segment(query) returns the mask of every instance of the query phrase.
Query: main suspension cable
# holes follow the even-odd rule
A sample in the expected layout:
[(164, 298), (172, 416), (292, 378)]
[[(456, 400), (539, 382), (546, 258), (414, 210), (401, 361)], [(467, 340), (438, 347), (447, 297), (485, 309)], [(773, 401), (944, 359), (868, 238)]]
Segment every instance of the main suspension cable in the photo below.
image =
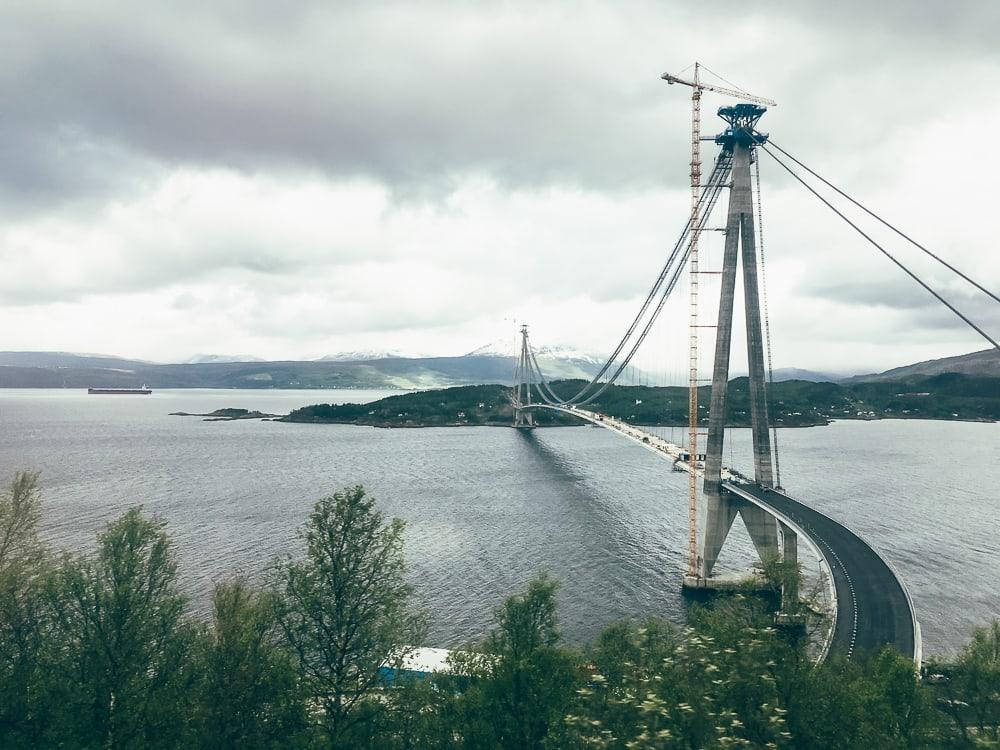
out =
[[(583, 406), (593, 401), (601, 395), (613, 384), (626, 368), (638, 349), (645, 340), (654, 323), (655, 323), (667, 300), (675, 287), (687, 260), (688, 253), (686, 250), (684, 256), (676, 268), (644, 328), (626, 356), (609, 379), (600, 386), (597, 391), (578, 401), (560, 401), (556, 403), (549, 401), (550, 405), (570, 405)], [(534, 369), (541, 383), (545, 381), (529, 343), (529, 359), (534, 361)], [(545, 387), (552, 393), (551, 387), (545, 382)]]
[(530, 364), (537, 374), (538, 380), (538, 392), (541, 398), (547, 403), (554, 406), (561, 405), (561, 401), (544, 378), (535, 353), (529, 342), (528, 353), (530, 360)]
[(897, 228), (817, 173), (773, 141), (769, 139), (768, 143), (820, 181), (882, 224), (966, 281), (996, 301), (1000, 303), (1000, 296), (980, 284), (939, 256)]
[[(690, 250), (686, 250), (680, 262), (676, 267), (672, 276), (658, 303), (641, 333), (625, 358), (618, 367), (614, 374), (594, 393), (582, 400), (575, 403), (579, 406), (585, 405), (593, 401), (612, 385), (622, 373), (646, 338), (681, 276), (687, 262)], [(707, 221), (707, 216), (703, 216), (701, 222), (702, 226)]]
[[(549, 385), (545, 385), (561, 404), (576, 404), (581, 405), (591, 402), (606, 390), (621, 374), (647, 335), (676, 284), (679, 273), (687, 261), (688, 251), (681, 252), (686, 245), (685, 240), (691, 230), (692, 222), (690, 216), (684, 230), (643, 305), (614, 351), (594, 378), (570, 399), (559, 398)], [(719, 157), (701, 198), (702, 210), (700, 221), (693, 231), (702, 231), (714, 207), (731, 170), (731, 157), (724, 151)], [(670, 280), (658, 303), (651, 314), (637, 340), (607, 382), (601, 385), (595, 393), (588, 393), (616, 362), (618, 356), (628, 343), (654, 298), (669, 275)], [(680, 262), (674, 264), (680, 253)]]
[(905, 265), (873, 239), (819, 193), (799, 175), (761, 143), (760, 148), (773, 159), (795, 179), (884, 255), (976, 332), (985, 339), (995, 348), (1000, 350), (1000, 344), (919, 277)]
[[(676, 285), (688, 260), (689, 249), (685, 249), (680, 261), (675, 267), (672, 275), (657, 304), (638, 337), (626, 356), (618, 366), (613, 375), (593, 393), (582, 399), (562, 403), (565, 404), (572, 403), (578, 406), (583, 406), (595, 400), (607, 390), (618, 378), (626, 368), (648, 335)], [(718, 185), (708, 210), (703, 214), (700, 220), (698, 230), (702, 228), (707, 221), (716, 197), (722, 186)]]
[[(637, 314), (614, 350), (597, 374), (580, 391), (569, 399), (556, 398), (563, 403), (575, 403), (591, 390), (613, 365), (635, 331), (661, 287), (682, 248), (688, 235), (692, 230), (692, 220), (689, 216), (681, 235)], [(701, 225), (712, 210), (731, 168), (731, 159), (724, 153), (717, 159), (715, 167), (703, 192), (699, 203), (704, 209)], [(620, 369), (613, 379), (620, 373)]]

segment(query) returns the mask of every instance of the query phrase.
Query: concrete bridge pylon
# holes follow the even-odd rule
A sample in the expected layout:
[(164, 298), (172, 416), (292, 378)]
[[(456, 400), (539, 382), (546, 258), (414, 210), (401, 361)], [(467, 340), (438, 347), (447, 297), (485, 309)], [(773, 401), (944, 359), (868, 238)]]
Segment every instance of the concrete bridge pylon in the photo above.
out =
[(685, 586), (698, 588), (711, 587), (713, 569), (736, 516), (740, 515), (760, 557), (783, 556), (794, 559), (794, 534), (780, 534), (778, 520), (760, 508), (743, 502), (722, 490), (722, 464), (736, 277), (742, 271), (745, 309), (755, 480), (760, 487), (773, 487), (774, 473), (768, 420), (754, 212), (751, 188), (751, 168), (756, 146), (766, 140), (766, 136), (755, 131), (754, 126), (766, 109), (757, 105), (740, 104), (718, 110), (730, 127), (715, 140), (732, 154), (732, 179), (726, 225), (716, 343), (714, 358), (703, 488), (699, 501), (695, 572), (684, 577)]
[(521, 338), (521, 347), (516, 365), (514, 378), (515, 390), (513, 398), (514, 413), (512, 425), (516, 428), (534, 428), (532, 405), (532, 372), (528, 336), (528, 325), (522, 325), (520, 330)]
[[(819, 562), (819, 579), (830, 625), (823, 639), (817, 662), (832, 654), (849, 659), (856, 653), (873, 653), (887, 644), (921, 662), (922, 640), (912, 601), (901, 579), (867, 542), (839, 522), (783, 493), (778, 478), (777, 445), (770, 440), (764, 360), (767, 323), (766, 300), (762, 311), (763, 278), (758, 280), (757, 252), (764, 253), (756, 229), (750, 172), (757, 151), (769, 138), (754, 128), (765, 109), (743, 103), (718, 111), (730, 127), (715, 139), (724, 149), (701, 198), (703, 209), (698, 222), (689, 222), (643, 306), (603, 368), (581, 391), (571, 398), (560, 398), (547, 383), (528, 339), (528, 326), (521, 326), (520, 356), (515, 359), (514, 386), (510, 392), (514, 427), (531, 428), (533, 411), (547, 408), (613, 431), (672, 462), (672, 469), (687, 471), (702, 492), (696, 497), (693, 551), (684, 586), (700, 588), (732, 588), (737, 582), (712, 573), (737, 514), (741, 517), (760, 556), (797, 566), (799, 538)], [(699, 456), (695, 437), (683, 447), (610, 414), (601, 414), (597, 398), (613, 384), (643, 341), (690, 255), (679, 255), (691, 231), (702, 231), (722, 188), (731, 188), (727, 217), (706, 453)], [(738, 274), (743, 279), (755, 480), (722, 466), (735, 292)], [(798, 602), (797, 581), (783, 582), (781, 623), (803, 623), (801, 610), (786, 605)], [(635, 339), (631, 338), (664, 283), (660, 305), (647, 315), (644, 327)], [(631, 340), (633, 348), (620, 360), (619, 355)], [(694, 327), (701, 327), (695, 314), (691, 315)], [(600, 382), (616, 362), (617, 368)]]

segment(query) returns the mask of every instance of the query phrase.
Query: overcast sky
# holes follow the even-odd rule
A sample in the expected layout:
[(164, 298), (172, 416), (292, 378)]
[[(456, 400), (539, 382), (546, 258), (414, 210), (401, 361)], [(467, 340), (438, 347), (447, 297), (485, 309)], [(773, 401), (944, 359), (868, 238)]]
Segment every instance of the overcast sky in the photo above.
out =
[[(690, 91), (659, 79), (698, 60), (745, 89), (779, 101), (760, 124), (775, 141), (991, 288), (1000, 288), (995, 226), (1000, 118), (1000, 3), (984, 1), (778, 2), (288, 2), (0, 2), (0, 349), (99, 352), (173, 362), (198, 353), (238, 353), (270, 358), (312, 358), (343, 350), (394, 349), (410, 353), (458, 354), (513, 333), (515, 321), (530, 322), (536, 342), (609, 352), (647, 290), (687, 218)], [(767, 276), (775, 365), (866, 371), (985, 348), (986, 344), (786, 177), (765, 157), (761, 160)], [(1000, 334), (1000, 309), (893, 240), (891, 248), (995, 334)], [(710, 135), (721, 129), (714, 110), (730, 100), (706, 93), (703, 130)], [(681, 349), (682, 335), (663, 332), (657, 346)], [(665, 319), (684, 328), (681, 300)]]

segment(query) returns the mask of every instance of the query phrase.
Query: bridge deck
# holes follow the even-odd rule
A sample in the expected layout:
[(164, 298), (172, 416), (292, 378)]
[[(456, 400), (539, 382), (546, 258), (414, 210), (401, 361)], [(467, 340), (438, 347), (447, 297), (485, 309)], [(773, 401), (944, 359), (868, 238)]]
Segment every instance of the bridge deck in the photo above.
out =
[(904, 655), (919, 660), (920, 656), (919, 632), (910, 600), (902, 584), (887, 563), (862, 539), (848, 529), (822, 513), (780, 492), (746, 484), (734, 485), (724, 482), (723, 487), (739, 496), (746, 493), (756, 498), (757, 504), (789, 518), (804, 530), (818, 546), (829, 564), (834, 580), (837, 598), (837, 619), (829, 654), (846, 658), (875, 651), (888, 644)]
[[(921, 646), (919, 629), (910, 599), (899, 579), (881, 556), (852, 531), (820, 512), (775, 490), (764, 489), (748, 483), (733, 483), (733, 472), (723, 469), (724, 488), (778, 516), (784, 516), (808, 535), (830, 568), (834, 582), (837, 605), (837, 618), (828, 654), (846, 658), (876, 651), (885, 645), (891, 645), (901, 653), (920, 662)], [(613, 431), (674, 462), (675, 467), (703, 476), (703, 470), (698, 463), (691, 464), (683, 459), (682, 448), (623, 421), (584, 409), (537, 404), (532, 408), (546, 408), (570, 414)]]

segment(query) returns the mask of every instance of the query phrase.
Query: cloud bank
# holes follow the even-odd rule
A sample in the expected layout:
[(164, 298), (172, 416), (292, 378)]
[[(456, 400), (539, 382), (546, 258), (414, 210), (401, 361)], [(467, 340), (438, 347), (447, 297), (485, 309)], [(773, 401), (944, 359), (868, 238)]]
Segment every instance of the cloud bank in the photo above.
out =
[[(680, 230), (687, 210), (688, 91), (658, 79), (698, 58), (741, 86), (779, 101), (761, 124), (777, 141), (994, 289), (1000, 284), (988, 223), (1000, 160), (985, 137), (1000, 125), (1000, 106), (990, 94), (1000, 83), (1000, 7), (984, 3), (718, 3), (710, 7), (636, 1), (621, 3), (212, 3), (100, 3), (8, 3), (0, 13), (0, 92), (8, 106), (0, 123), (0, 294), (1, 348), (103, 351), (161, 360), (183, 359), (195, 352), (239, 350), (270, 358), (313, 357), (340, 350), (389, 348), (456, 354), (508, 333), (515, 319), (531, 322), (540, 338), (601, 351), (611, 348)], [(981, 347), (923, 292), (816, 206), (764, 157), (762, 161), (769, 293), (778, 365), (872, 369)], [(991, 306), (894, 241), (899, 253), (995, 332), (1000, 318)], [(726, 100), (705, 95), (704, 132), (717, 130), (712, 110)]]

